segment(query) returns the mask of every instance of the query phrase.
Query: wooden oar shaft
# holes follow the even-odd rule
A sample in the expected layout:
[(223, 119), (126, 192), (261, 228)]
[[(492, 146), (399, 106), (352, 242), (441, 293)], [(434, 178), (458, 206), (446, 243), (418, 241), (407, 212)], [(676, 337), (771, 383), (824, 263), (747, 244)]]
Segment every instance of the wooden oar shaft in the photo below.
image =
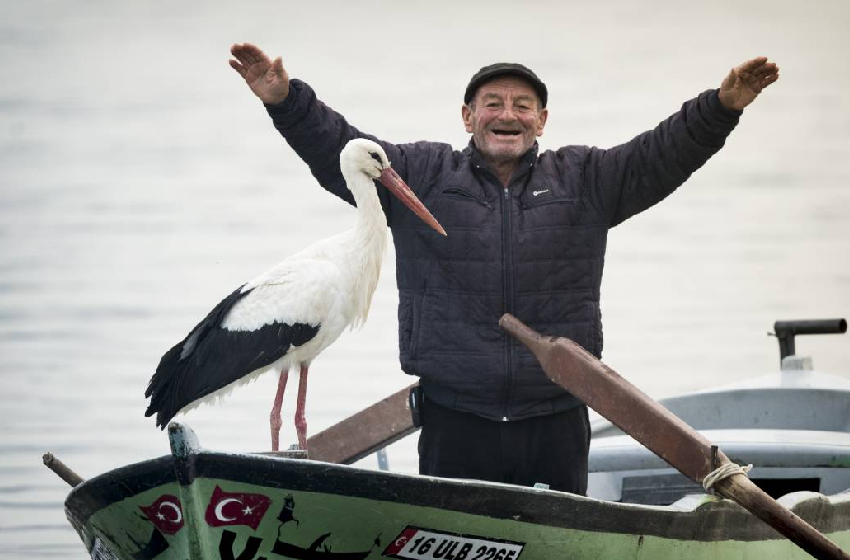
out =
[[(500, 319), (500, 326), (530, 349), (552, 381), (569, 391), (625, 432), (693, 480), (700, 482), (713, 470), (711, 456), (711, 443), (694, 429), (634, 386), (575, 343), (567, 339), (542, 336), (511, 315), (507, 314)], [(715, 484), (715, 488), (723, 496), (734, 500), (820, 560), (850, 560), (850, 557), (822, 534), (760, 490), (743, 475), (734, 475)], [(718, 466), (731, 463), (724, 453), (717, 451)]]

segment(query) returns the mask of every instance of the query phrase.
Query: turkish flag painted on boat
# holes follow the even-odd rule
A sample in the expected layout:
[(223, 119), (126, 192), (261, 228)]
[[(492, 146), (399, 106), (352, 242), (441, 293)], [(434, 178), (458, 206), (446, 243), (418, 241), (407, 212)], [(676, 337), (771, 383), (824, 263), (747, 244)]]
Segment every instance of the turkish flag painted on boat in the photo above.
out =
[(415, 537), (419, 530), (416, 528), (408, 526), (394, 539), (383, 553), (383, 555), (391, 555), (398, 554), (407, 544), (411, 540)]
[(182, 508), (179, 498), (172, 495), (162, 495), (149, 506), (139, 506), (139, 508), (156, 527), (164, 534), (174, 534), (182, 528), (184, 523)]
[(213, 527), (239, 525), (246, 525), (256, 530), (270, 505), (271, 499), (262, 494), (226, 492), (216, 485), (206, 511), (205, 518), (208, 525)]

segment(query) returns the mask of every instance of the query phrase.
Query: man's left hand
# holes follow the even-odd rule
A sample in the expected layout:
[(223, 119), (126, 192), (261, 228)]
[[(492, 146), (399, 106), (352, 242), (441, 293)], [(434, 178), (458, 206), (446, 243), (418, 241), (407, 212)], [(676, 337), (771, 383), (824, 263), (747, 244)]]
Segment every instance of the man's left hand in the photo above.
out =
[(757, 57), (742, 64), (732, 69), (723, 81), (720, 87), (719, 94), (720, 101), (725, 108), (732, 110), (741, 110), (752, 102), (763, 90), (779, 78), (779, 70), (775, 63), (771, 62), (765, 57)]

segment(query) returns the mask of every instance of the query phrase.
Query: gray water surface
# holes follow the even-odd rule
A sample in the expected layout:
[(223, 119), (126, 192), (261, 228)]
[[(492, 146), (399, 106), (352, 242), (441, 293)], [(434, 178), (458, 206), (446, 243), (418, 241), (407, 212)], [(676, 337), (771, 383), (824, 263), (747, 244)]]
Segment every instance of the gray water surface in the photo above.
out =
[[(305, 80), (356, 126), (390, 141), (441, 140), (461, 147), (468, 141), (460, 122), (461, 93), (474, 70), (495, 60), (516, 60), (531, 66), (549, 85), (551, 113), (542, 148), (578, 143), (611, 147), (651, 127), (699, 92), (717, 86), (731, 66), (765, 53), (780, 65), (782, 77), (746, 113), (724, 149), (667, 201), (611, 231), (603, 295), (607, 363), (656, 398), (771, 372), (779, 362), (775, 340), (765, 335), (776, 319), (850, 316), (850, 64), (850, 4), (843, 0), (813, 3), (723, 0), (709, 4), (661, 0), (641, 2), (376, 2), (133, 3), (35, 1), (0, 4), (0, 435), (0, 558), (83, 558), (86, 553), (63, 514), (67, 486), (41, 465), (41, 454), (50, 450), (84, 477), (167, 453), (167, 438), (144, 415), (144, 388), (160, 357), (225, 295), (296, 249), (353, 225), (353, 209), (323, 191), (274, 130), (261, 105), (226, 63), (231, 43), (249, 41), (282, 58), (291, 75)], [(310, 432), (320, 430), (412, 382), (397, 365), (393, 252), (390, 248), (367, 326), (346, 334), (313, 364), (308, 403)], [(240, 452), (269, 449), (267, 420), (276, 380), (268, 376), (233, 394), (222, 406), (202, 408), (183, 417), (208, 448)], [(797, 351), (813, 355), (817, 368), (850, 376), (850, 337), (800, 338)], [(389, 449), (393, 469), (416, 472), (415, 437)], [(287, 421), (282, 439), (294, 442), (294, 431)], [(284, 402), (284, 415), (293, 414), (293, 394)]]

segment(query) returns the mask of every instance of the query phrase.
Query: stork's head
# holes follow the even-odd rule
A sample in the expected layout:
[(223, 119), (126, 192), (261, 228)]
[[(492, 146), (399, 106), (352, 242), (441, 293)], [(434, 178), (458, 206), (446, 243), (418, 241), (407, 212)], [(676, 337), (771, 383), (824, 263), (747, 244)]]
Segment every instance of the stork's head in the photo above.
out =
[(365, 139), (358, 138), (348, 142), (341, 152), (340, 156), (341, 166), (344, 170), (348, 166), (348, 171), (352, 171), (364, 173), (372, 179), (379, 179), (383, 170), (390, 167), (390, 163), (386, 154), (382, 147), (375, 142)]
[(347, 176), (353, 173), (363, 173), (371, 179), (377, 179), (395, 196), (426, 223), (445, 237), (446, 232), (406, 183), (390, 165), (387, 155), (381, 146), (375, 142), (365, 139), (353, 139), (347, 143), (341, 152), (340, 157), (343, 174)]

